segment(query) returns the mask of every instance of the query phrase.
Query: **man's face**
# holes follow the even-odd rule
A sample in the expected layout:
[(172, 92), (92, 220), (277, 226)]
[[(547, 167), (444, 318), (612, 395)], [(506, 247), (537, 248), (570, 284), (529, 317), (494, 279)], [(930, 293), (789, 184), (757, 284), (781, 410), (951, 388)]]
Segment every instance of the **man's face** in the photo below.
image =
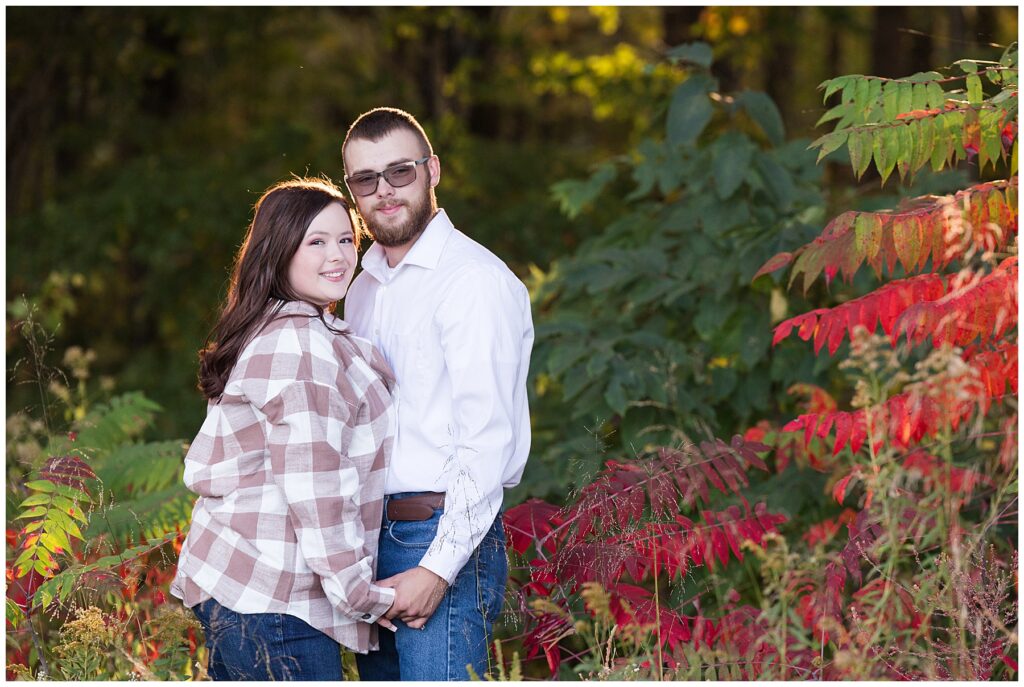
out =
[[(416, 178), (408, 185), (396, 188), (383, 177), (378, 178), (375, 192), (365, 196), (353, 195), (358, 209), (374, 239), (386, 248), (400, 246), (414, 241), (425, 228), (435, 211), (431, 190), (440, 178), (440, 166), (436, 157), (431, 157), (426, 163), (415, 167)], [(425, 154), (418, 137), (409, 130), (397, 129), (377, 142), (364, 139), (351, 139), (344, 151), (345, 166), (348, 177), (358, 174), (382, 172), (393, 165), (420, 160)]]

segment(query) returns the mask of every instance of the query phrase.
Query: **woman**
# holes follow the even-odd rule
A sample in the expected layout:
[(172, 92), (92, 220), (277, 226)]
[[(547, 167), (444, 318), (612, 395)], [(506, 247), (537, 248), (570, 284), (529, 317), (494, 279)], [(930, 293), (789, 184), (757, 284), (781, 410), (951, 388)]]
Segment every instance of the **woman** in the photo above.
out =
[(394, 629), (384, 615), (393, 603), (394, 591), (373, 584), (384, 480), (393, 441), (394, 413), (389, 392), (394, 382), (389, 366), (369, 342), (350, 335), (344, 322), (328, 311), (345, 295), (357, 263), (358, 226), (342, 192), (327, 180), (299, 179), (276, 184), (262, 195), (234, 267), (226, 302), (206, 348), (200, 352), (199, 386), (209, 403), (206, 419), (185, 458), (184, 483), (199, 496), (171, 590), (199, 617), (207, 639), (210, 675), (216, 680), (341, 680), (340, 644), (360, 653), (377, 647), (376, 623)]

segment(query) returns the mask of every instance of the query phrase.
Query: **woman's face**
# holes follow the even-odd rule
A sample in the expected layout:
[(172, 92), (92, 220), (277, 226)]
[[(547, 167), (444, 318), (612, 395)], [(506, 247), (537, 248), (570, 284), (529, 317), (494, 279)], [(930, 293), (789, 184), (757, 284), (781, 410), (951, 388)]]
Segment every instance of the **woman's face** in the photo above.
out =
[(311, 303), (323, 306), (343, 298), (352, 280), (357, 263), (352, 223), (348, 211), (339, 203), (331, 203), (313, 219), (289, 265), (288, 278), (292, 290), (302, 299)]

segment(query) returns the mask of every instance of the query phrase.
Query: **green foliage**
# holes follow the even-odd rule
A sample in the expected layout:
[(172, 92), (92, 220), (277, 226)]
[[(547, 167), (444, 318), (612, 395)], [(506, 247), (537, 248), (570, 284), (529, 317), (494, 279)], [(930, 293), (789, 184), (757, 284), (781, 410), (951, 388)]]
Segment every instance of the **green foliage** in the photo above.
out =
[[(165, 614), (149, 634), (136, 637), (136, 647), (125, 641), (124, 623), (134, 616), (140, 627), (165, 600), (170, 549), (178, 547), (189, 522), (194, 498), (181, 483), (183, 445), (181, 441), (145, 442), (161, 407), (139, 393), (126, 393), (98, 403), (88, 393), (90, 352), (68, 351), (63, 360), (72, 367), (69, 374), (46, 367), (49, 341), (30, 311), (19, 329), (37, 355), (21, 372), (41, 391), (42, 406), (33, 411), (49, 419), (64, 404), (68, 431), (55, 431), (54, 425), (29, 419), (32, 413), (20, 412), (8, 417), (8, 475), (23, 476), (7, 485), (19, 506), (8, 514), (8, 597), (9, 647), (15, 647), (14, 661), (22, 674), (77, 679), (117, 678), (176, 679), (192, 673), (188, 637), (180, 631), (196, 625), (181, 614)], [(138, 657), (160, 646), (159, 658), (148, 665)], [(153, 583), (143, 594), (138, 594), (138, 575)], [(70, 377), (79, 381), (74, 387), (63, 383)], [(26, 654), (29, 636), (33, 649)]]
[[(531, 286), (536, 312), (537, 341), (533, 356), (534, 450), (523, 491), (538, 496), (559, 491), (566, 482), (579, 485), (611, 445), (638, 452), (652, 446), (677, 444), (704, 424), (729, 428), (769, 409), (774, 399), (794, 381), (812, 376), (812, 368), (783, 351), (770, 352), (769, 326), (789, 308), (769, 284), (749, 285), (749, 276), (780, 244), (809, 237), (812, 224), (824, 213), (813, 160), (799, 142), (778, 145), (782, 123), (769, 98), (749, 91), (732, 98), (716, 94), (714, 79), (701, 66), (693, 66), (671, 97), (664, 140), (645, 139), (630, 153), (602, 162), (588, 180), (560, 182), (551, 189), (566, 214), (594, 227), (575, 255), (555, 262), (549, 271), (536, 273)], [(599, 197), (618, 194), (625, 196), (628, 203), (613, 217), (586, 211)], [(700, 46), (690, 46), (678, 54), (704, 55)], [(589, 463), (581, 466), (575, 459), (582, 454)], [(531, 482), (531, 473), (545, 477)]]
[[(840, 102), (825, 113), (817, 124), (835, 120), (835, 129), (816, 140), (812, 145), (819, 148), (819, 160), (844, 145), (848, 147), (852, 167), (859, 178), (873, 161), (883, 183), (896, 168), (901, 179), (910, 178), (927, 164), (937, 172), (948, 165), (977, 155), (979, 169), (993, 168), (1008, 155), (1002, 144), (1003, 129), (1011, 123), (1017, 108), (1016, 48), (1006, 52), (1000, 62), (961, 60), (954, 64), (963, 75), (947, 77), (937, 72), (924, 72), (902, 79), (886, 79), (856, 75), (832, 78), (821, 85), (826, 102), (833, 94), (840, 94)], [(996, 96), (985, 103), (982, 77), (1000, 90)], [(945, 90), (942, 84), (951, 81), (963, 82), (963, 88)]]

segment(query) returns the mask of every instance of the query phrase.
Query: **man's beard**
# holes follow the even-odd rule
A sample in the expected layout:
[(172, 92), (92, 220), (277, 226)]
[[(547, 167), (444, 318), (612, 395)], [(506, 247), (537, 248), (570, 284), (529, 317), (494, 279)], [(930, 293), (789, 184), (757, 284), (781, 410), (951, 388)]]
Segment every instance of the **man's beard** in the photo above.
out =
[(434, 214), (434, 210), (429, 191), (417, 201), (402, 202), (409, 210), (408, 220), (398, 225), (380, 223), (376, 220), (375, 211), (371, 211), (368, 216), (364, 216), (364, 220), (375, 241), (385, 247), (395, 247), (404, 245), (416, 239), (425, 228)]

